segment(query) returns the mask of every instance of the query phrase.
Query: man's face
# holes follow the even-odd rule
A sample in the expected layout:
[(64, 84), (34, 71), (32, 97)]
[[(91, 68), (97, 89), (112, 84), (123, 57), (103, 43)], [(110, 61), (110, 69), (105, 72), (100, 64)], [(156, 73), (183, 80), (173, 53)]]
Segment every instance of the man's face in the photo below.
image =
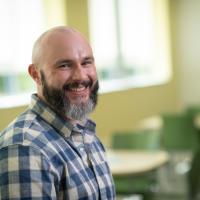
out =
[(75, 120), (80, 120), (86, 117), (94, 108), (97, 102), (98, 83), (97, 78), (96, 70), (93, 56), (92, 51), (90, 47), (86, 41), (78, 35), (67, 35), (63, 33), (57, 33), (52, 36), (47, 44), (45, 48), (45, 53), (42, 59), (42, 67), (40, 71), (41, 83), (41, 88), (39, 94), (42, 98), (54, 108), (57, 112), (65, 114), (68, 117)]
[(69, 85), (75, 84), (75, 88), (78, 83), (74, 82), (74, 83), (65, 84), (61, 89), (57, 89), (52, 87), (48, 85), (43, 72), (41, 70), (41, 78), (43, 86), (43, 94), (47, 102), (51, 105), (53, 109), (64, 114), (68, 117), (75, 120), (80, 120), (85, 119), (90, 112), (92, 112), (95, 107), (97, 103), (98, 95), (98, 90), (99, 86), (98, 81), (93, 85), (92, 82), (82, 82), (82, 84), (86, 86), (91, 88), (90, 96), (86, 102), (82, 102), (82, 100), (81, 96), (77, 98), (77, 103), (73, 103), (70, 99), (66, 94), (66, 92), (71, 86)]

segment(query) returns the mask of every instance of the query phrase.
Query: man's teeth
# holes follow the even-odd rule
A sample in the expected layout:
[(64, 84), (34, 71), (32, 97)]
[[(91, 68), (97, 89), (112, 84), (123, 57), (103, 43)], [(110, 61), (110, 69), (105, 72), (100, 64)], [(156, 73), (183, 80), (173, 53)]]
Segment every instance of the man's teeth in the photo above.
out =
[(79, 92), (85, 90), (85, 87), (81, 86), (83, 87), (73, 88), (70, 89), (70, 90), (75, 92)]

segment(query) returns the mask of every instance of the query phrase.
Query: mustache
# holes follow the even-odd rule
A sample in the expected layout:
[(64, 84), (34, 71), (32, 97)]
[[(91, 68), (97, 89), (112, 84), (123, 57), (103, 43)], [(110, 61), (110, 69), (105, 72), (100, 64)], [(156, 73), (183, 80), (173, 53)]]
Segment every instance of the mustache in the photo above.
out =
[(92, 80), (89, 80), (85, 81), (75, 81), (64, 85), (63, 88), (65, 90), (70, 90), (72, 88), (76, 88), (80, 86), (88, 87), (92, 87), (93, 83), (93, 81)]

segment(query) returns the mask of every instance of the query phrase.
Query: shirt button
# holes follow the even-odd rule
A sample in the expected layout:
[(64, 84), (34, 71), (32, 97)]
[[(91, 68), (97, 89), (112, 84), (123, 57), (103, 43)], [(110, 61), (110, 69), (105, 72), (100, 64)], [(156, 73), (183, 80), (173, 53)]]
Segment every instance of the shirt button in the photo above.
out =
[(84, 151), (84, 147), (80, 147), (80, 151)]

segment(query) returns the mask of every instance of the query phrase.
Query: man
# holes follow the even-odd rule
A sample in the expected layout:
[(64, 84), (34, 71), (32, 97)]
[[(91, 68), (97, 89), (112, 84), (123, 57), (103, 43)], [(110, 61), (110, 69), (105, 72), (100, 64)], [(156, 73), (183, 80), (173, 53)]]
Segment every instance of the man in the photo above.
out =
[(28, 109), (23, 113), (0, 134), (0, 200), (15, 199), (44, 199), (95, 200), (99, 199), (104, 200), (108, 200), (115, 199), (115, 191), (113, 181), (105, 156), (105, 151), (101, 143), (95, 134), (95, 123), (88, 119), (88, 115), (95, 107), (97, 100), (98, 83), (95, 65), (92, 50), (86, 39), (77, 31), (71, 28), (65, 27), (55, 27), (42, 34), (36, 42), (33, 48), (32, 57), (32, 63), (28, 69), (30, 75), (34, 80), (37, 86), (37, 94), (33, 94), (31, 103)]

